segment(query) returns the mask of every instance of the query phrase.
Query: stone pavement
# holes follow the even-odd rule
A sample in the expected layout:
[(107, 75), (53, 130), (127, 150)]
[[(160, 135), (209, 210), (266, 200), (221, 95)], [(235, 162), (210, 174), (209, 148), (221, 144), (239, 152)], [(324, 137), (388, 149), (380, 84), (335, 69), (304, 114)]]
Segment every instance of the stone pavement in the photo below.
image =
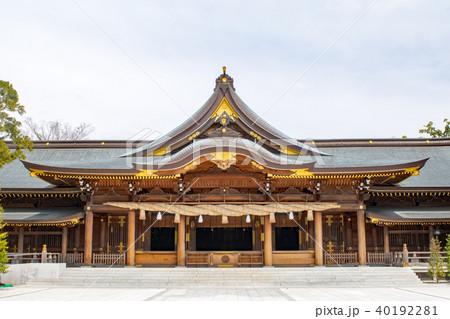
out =
[(450, 285), (446, 284), (437, 285), (425, 285), (421, 287), (409, 287), (401, 288), (397, 287), (383, 288), (352, 288), (344, 287), (340, 288), (334, 287), (328, 288), (324, 287), (316, 288), (248, 288), (244, 287), (234, 288), (219, 287), (215, 288), (190, 287), (182, 288), (66, 288), (32, 287), (22, 286), (0, 289), (0, 301), (135, 301), (322, 301), (369, 301), (373, 300), (380, 301), (450, 301)]

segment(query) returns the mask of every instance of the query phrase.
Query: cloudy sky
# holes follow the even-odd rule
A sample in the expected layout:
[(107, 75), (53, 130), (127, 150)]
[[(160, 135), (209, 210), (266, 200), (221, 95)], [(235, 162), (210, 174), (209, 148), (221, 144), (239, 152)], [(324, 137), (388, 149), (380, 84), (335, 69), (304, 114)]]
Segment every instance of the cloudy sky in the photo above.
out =
[(203, 104), (212, 92), (215, 80), (225, 64), (240, 97), (267, 121), (294, 138), (346, 138), (419, 137), (418, 129), (431, 120), (440, 126), (443, 119), (450, 116), (450, 1), (388, 0), (270, 1), (157, 1), (10, 1), (0, 0), (0, 79), (10, 81), (18, 92), (29, 116), (36, 120), (62, 120), (75, 124), (88, 121), (96, 128), (90, 139), (126, 139), (145, 127), (163, 133), (179, 124)]

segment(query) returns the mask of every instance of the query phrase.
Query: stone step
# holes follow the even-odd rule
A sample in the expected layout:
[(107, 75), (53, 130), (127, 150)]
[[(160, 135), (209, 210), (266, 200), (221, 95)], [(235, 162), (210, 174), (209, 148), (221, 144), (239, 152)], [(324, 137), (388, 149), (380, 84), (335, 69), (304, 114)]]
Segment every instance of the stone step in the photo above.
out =
[(84, 283), (101, 282), (114, 282), (137, 283), (144, 282), (148, 283), (163, 282), (179, 282), (186, 283), (193, 282), (191, 283), (214, 282), (250, 282), (248, 283), (256, 282), (254, 283), (271, 281), (284, 282), (290, 282), (294, 283), (299, 282), (334, 282), (338, 283), (355, 282), (363, 282), (367, 283), (378, 282), (410, 282), (413, 280), (410, 278), (403, 278), (396, 280), (384, 279), (380, 279), (376, 280), (364, 278), (349, 278), (346, 280), (338, 280), (322, 279), (318, 278), (316, 279), (300, 278), (292, 280), (282, 280), (271, 278), (266, 278), (268, 279), (258, 281), (245, 279), (235, 280), (224, 280), (194, 279), (190, 279), (168, 280), (164, 278), (158, 279), (151, 279), (135, 280), (119, 278), (113, 278), (115, 279), (107, 278), (102, 278), (97, 280), (83, 279), (68, 279), (60, 280), (58, 281), (71, 282), (73, 283), (78, 282)]
[(190, 268), (86, 268), (68, 268), (62, 275), (59, 280), (32, 280), (28, 282), (28, 286), (84, 287), (121, 287), (125, 288), (174, 287), (212, 287), (216, 286), (225, 287), (344, 287), (392, 287), (421, 285), (420, 281), (410, 268), (352, 267), (342, 269), (333, 267), (295, 268)]
[(351, 277), (339, 279), (333, 278), (293, 278), (288, 280), (280, 278), (273, 278), (273, 277), (258, 279), (259, 280), (244, 278), (233, 279), (223, 278), (217, 278), (213, 279), (207, 278), (183, 278), (179, 279), (163, 278), (143, 278), (139, 279), (121, 278), (115, 278), (110, 277), (106, 278), (66, 278), (60, 279), (60, 281), (73, 282), (112, 282), (110, 281), (119, 282), (155, 282), (159, 281), (172, 282), (216, 282), (220, 281), (235, 282), (263, 282), (268, 281), (291, 282), (299, 282), (303, 281), (312, 282), (407, 282), (411, 281), (411, 277), (397, 278), (362, 278), (364, 277), (356, 278)]
[(325, 272), (333, 272), (337, 270), (344, 270), (348, 272), (403, 272), (411, 269), (410, 268), (398, 267), (387, 267), (383, 268), (365, 267), (317, 267), (295, 268), (294, 267), (288, 268), (281, 268), (277, 267), (271, 268), (223, 268), (219, 267), (215, 268), (191, 268), (187, 267), (167, 268), (151, 268), (129, 267), (122, 268), (96, 267), (82, 267), (78, 268), (74, 267), (70, 267), (65, 269), (68, 272), (75, 272), (80, 271), (87, 272), (89, 271), (94, 272), (96, 271), (101, 272), (106, 270), (110, 271), (123, 272), (162, 272), (160, 273), (168, 272), (172, 273), (177, 272), (201, 272), (203, 273), (208, 272), (212, 273), (217, 272), (237, 272), (241, 273), (268, 272), (272, 273), (275, 272), (318, 272), (316, 271)]
[(232, 271), (289, 271), (312, 271), (320, 269), (320, 271), (324, 271), (342, 268), (346, 269), (350, 271), (361, 271), (366, 270), (373, 271), (398, 270), (410, 269), (412, 268), (398, 267), (373, 267), (369, 266), (339, 267), (335, 266), (305, 267), (241, 267), (243, 268), (235, 267), (229, 267), (225, 268), (217, 267), (147, 267), (114, 267), (102, 266), (104, 267), (96, 266), (82, 266), (80, 267), (68, 267), (67, 270), (100, 270), (109, 268), (110, 269), (122, 270), (139, 271), (147, 270), (150, 271), (193, 271), (191, 270), (207, 271), (211, 272), (216, 271), (225, 271), (223, 270)]
[(367, 273), (345, 272), (338, 271), (336, 272), (329, 272), (319, 273), (315, 272), (307, 273), (150, 273), (152, 272), (144, 273), (129, 273), (111, 272), (105, 271), (107, 272), (91, 272), (87, 273), (79, 272), (70, 272), (72, 273), (65, 272), (64, 275), (75, 275), (92, 276), (107, 275), (134, 276), (146, 276), (150, 275), (159, 276), (170, 276), (174, 277), (193, 276), (207, 276), (211, 277), (224, 276), (250, 276), (248, 277), (255, 276), (312, 276), (320, 274), (321, 275), (341, 275), (346, 276), (350, 275), (361, 276), (384, 276), (388, 275), (392, 276), (408, 274), (408, 272), (401, 272), (393, 273), (389, 272), (383, 273)]
[(31, 283), (27, 287), (81, 287), (88, 288), (92, 287), (99, 288), (107, 287), (116, 288), (161, 288), (168, 287), (172, 288), (211, 287), (277, 287), (288, 288), (311, 287), (352, 287), (356, 288), (379, 287), (416, 287), (420, 284), (398, 284), (390, 282), (383, 283), (365, 284), (344, 283), (340, 285), (339, 284), (321, 283), (294, 283), (296, 284), (288, 283), (269, 282), (261, 283), (247, 283), (243, 284), (223, 282), (214, 282), (197, 284), (167, 283), (158, 283), (149, 285), (143, 284), (131, 284), (111, 282), (112, 283), (97, 283), (92, 285), (65, 283), (55, 283), (53, 284), (49, 283), (45, 284)]
[(111, 281), (118, 280), (144, 280), (148, 281), (155, 280), (163, 280), (174, 281), (178, 280), (183, 281), (194, 281), (203, 280), (212, 281), (217, 280), (240, 281), (244, 280), (257, 281), (264, 281), (270, 279), (284, 281), (293, 281), (305, 278), (309, 280), (328, 281), (336, 281), (359, 280), (371, 281), (386, 280), (400, 281), (405, 280), (410, 280), (412, 276), (381, 276), (377, 277), (371, 276), (314, 276), (278, 277), (273, 276), (257, 277), (216, 277), (218, 278), (210, 277), (188, 277), (188, 276), (179, 278), (173, 277), (153, 276), (155, 277), (136, 277), (110, 276), (104, 276), (100, 277), (92, 276), (62, 276), (59, 280), (103, 280), (103, 281), (107, 280)]
[(317, 274), (304, 276), (302, 275), (290, 275), (288, 276), (270, 275), (238, 276), (229, 276), (225, 275), (221, 276), (188, 276), (190, 275), (180, 276), (166, 275), (162, 276), (154, 275), (145, 275), (135, 276), (115, 274), (104, 274), (84, 276), (81, 274), (74, 274), (72, 275), (66, 274), (61, 276), (61, 278), (119, 278), (117, 277), (134, 279), (135, 278), (171, 278), (175, 279), (190, 278), (198, 278), (219, 279), (223, 278), (234, 279), (248, 278), (258, 280), (256, 279), (273, 278), (289, 279), (302, 278), (338, 278), (347, 278), (351, 277), (356, 278), (391, 278), (393, 279), (405, 277), (409, 277), (409, 274), (395, 275), (366, 275), (341, 274), (331, 275), (333, 274), (319, 275)]
[[(153, 269), (123, 269), (121, 270), (104, 268), (98, 269), (70, 269), (66, 269), (66, 273), (100, 273), (104, 272), (121, 273), (157, 273), (162, 274), (166, 273), (177, 274), (193, 273), (210, 274), (226, 273), (228, 274), (237, 273), (242, 274), (271, 273), (278, 273), (282, 274), (297, 273), (305, 274), (310, 273), (316, 273), (320, 271), (310, 269), (306, 271), (304, 270), (299, 270), (283, 271), (276, 269), (272, 271), (268, 270), (254, 270), (250, 271), (237, 269), (223, 269), (212, 271), (205, 271), (194, 269), (190, 269), (167, 271), (161, 271)], [(326, 268), (320, 273), (334, 273), (338, 272), (353, 273), (402, 273), (411, 271), (406, 268), (404, 269), (398, 268), (394, 268), (391, 270), (355, 270), (343, 268)]]

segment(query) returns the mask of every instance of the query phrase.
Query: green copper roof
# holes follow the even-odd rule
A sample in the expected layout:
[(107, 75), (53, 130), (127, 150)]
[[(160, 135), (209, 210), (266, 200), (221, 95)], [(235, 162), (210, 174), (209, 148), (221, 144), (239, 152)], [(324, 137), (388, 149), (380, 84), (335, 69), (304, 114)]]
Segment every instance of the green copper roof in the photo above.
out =
[[(409, 178), (397, 185), (401, 187), (450, 187), (450, 146), (445, 145), (437, 146), (375, 146), (337, 147), (324, 147), (324, 151), (332, 156), (303, 156), (301, 160), (315, 162), (315, 167), (356, 167), (388, 165), (411, 162), (428, 158), (429, 159), (418, 175)], [(127, 151), (124, 140), (124, 147), (106, 148), (100, 146), (87, 148), (72, 147), (68, 148), (38, 148), (27, 154), (26, 161), (43, 165), (62, 167), (81, 168), (114, 169), (127, 169), (134, 168), (130, 158), (120, 157)], [(0, 188), (48, 188), (55, 187), (35, 177), (30, 177), (30, 172), (17, 160), (0, 168)], [(140, 158), (133, 158), (133, 162), (138, 162)]]

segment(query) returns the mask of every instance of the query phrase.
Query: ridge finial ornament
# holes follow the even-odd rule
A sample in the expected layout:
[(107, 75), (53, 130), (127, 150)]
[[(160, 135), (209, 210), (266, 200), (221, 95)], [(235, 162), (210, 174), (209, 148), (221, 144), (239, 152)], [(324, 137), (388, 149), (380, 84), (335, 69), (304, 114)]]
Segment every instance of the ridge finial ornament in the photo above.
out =
[(226, 74), (226, 66), (223, 66), (223, 74)]

